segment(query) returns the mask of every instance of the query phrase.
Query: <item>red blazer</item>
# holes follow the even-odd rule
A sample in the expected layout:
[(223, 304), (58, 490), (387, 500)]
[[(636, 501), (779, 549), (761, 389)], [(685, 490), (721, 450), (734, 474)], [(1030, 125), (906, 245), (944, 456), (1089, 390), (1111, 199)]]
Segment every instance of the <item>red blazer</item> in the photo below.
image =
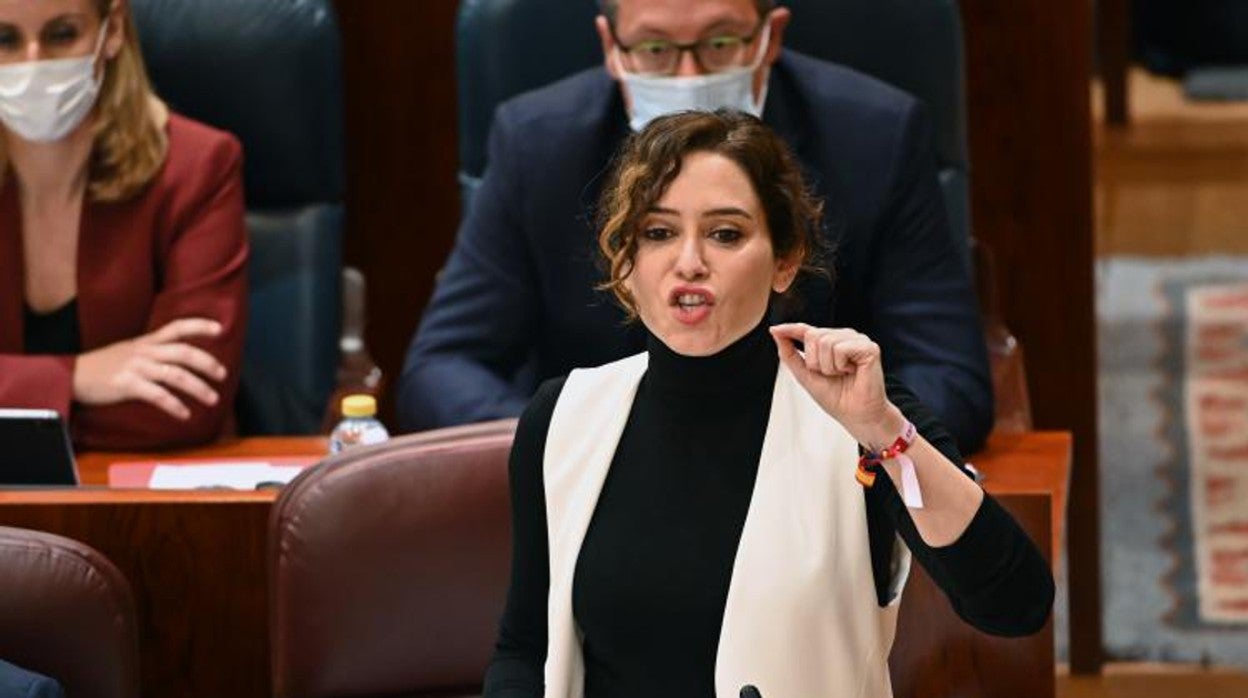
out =
[(152, 182), (138, 196), (120, 203), (84, 202), (78, 247), (77, 298), (82, 352), (148, 333), (175, 319), (195, 316), (215, 319), (224, 326), (220, 337), (193, 342), (213, 355), (227, 368), (228, 378), (218, 388), (221, 400), (210, 408), (186, 396), (191, 418), (183, 422), (144, 402), (133, 401), (107, 406), (85, 406), (72, 402), (72, 378), (76, 356), (29, 356), (23, 354), (24, 265), (20, 211), (15, 179), (10, 172), (0, 190), (0, 407), (49, 408), (68, 418), (76, 446), (91, 449), (148, 449), (201, 443), (217, 438), (229, 420), (240, 371), (246, 316), (246, 265), (248, 252), (241, 171), (241, 146), (233, 136), (171, 113), (167, 128), (169, 145), (166, 162)]

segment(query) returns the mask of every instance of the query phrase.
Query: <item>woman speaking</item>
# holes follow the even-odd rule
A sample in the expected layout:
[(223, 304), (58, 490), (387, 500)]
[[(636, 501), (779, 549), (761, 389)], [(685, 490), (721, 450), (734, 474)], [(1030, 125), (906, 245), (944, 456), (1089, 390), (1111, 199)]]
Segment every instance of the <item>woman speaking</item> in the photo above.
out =
[(0, 0), (0, 406), (54, 409), (69, 419), (74, 441), (79, 447), (117, 449), (155, 448), (209, 441), (226, 428), (238, 379), (245, 321), (247, 247), (239, 144), (233, 137), (169, 112), (149, 85), (127, 0)]
[(611, 273), (605, 285), (649, 333), (646, 353), (545, 383), (520, 420), (510, 463), (515, 537), (511, 587), (484, 693), (491, 698), (736, 697), (744, 685), (755, 685), (766, 698), (890, 697), (888, 662), (901, 590), (913, 555), (950, 599), (959, 616), (983, 631), (1005, 635), (1029, 634), (1042, 627), (1051, 609), (1054, 582), (1043, 558), (1012, 518), (967, 475), (949, 435), (901, 385), (886, 378), (878, 346), (856, 330), (767, 323), (769, 312), (810, 264), (820, 214), (784, 144), (757, 119), (733, 112), (679, 114), (658, 119), (627, 143), (601, 199), (599, 244)]

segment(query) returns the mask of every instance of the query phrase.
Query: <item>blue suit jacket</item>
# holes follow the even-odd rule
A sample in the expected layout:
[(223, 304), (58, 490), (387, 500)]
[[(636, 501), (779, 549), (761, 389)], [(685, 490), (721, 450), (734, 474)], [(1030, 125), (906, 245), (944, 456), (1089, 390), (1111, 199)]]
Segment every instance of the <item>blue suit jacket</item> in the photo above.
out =
[[(399, 416), (403, 429), (414, 430), (519, 415), (538, 381), (617, 359), (644, 349), (644, 327), (623, 325), (624, 315), (607, 293), (593, 290), (604, 277), (597, 265), (593, 211), (611, 156), (629, 133), (619, 86), (599, 67), (507, 101), (498, 108), (490, 134), (487, 170), (410, 348), (399, 384)], [(833, 249), (834, 280), (805, 279), (798, 285), (803, 307), (778, 319), (797, 319), (819, 326), (852, 326), (880, 343), (886, 367), (940, 416), (966, 453), (979, 447), (992, 424), (992, 390), (978, 309), (967, 270), (953, 242), (936, 173), (929, 123), (919, 102), (907, 94), (855, 71), (786, 50), (772, 69), (764, 118), (793, 148), (813, 189), (825, 199), (826, 224)]]
[(64, 698), (63, 690), (58, 682), (45, 676), (31, 672), (4, 661), (0, 659), (0, 698)]

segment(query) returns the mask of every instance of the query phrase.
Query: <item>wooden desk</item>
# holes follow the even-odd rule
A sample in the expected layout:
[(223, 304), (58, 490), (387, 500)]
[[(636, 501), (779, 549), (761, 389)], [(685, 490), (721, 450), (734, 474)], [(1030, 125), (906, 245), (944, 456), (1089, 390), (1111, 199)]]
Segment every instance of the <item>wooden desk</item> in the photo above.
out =
[(1069, 432), (1033, 432), (1024, 434), (993, 434), (984, 450), (967, 460), (984, 475), (983, 485), (986, 491), (994, 495), (1045, 494), (1051, 496), (1051, 561), (1061, 561), (1065, 543), (1065, 524), (1067, 516), (1067, 495), (1071, 476), (1072, 438)]
[[(328, 453), (328, 441), (326, 437), (312, 436), (308, 437), (259, 437), (228, 439), (206, 447), (189, 450), (164, 453), (142, 452), (125, 453), (117, 452), (97, 452), (82, 454), (77, 459), (80, 480), (83, 485), (107, 486), (108, 482), (108, 467), (113, 463), (129, 461), (149, 461), (158, 460), (162, 457), (175, 458), (215, 458), (254, 457), (258, 458), (292, 456), (318, 456)], [(269, 492), (268, 500), (275, 499), (275, 495)]]
[(111, 559), (130, 581), (138, 613), (143, 696), (261, 697), (269, 695), (267, 608), (267, 527), (269, 512), (277, 493), (271, 490), (248, 492), (121, 490), (106, 489), (109, 463), (172, 457), (301, 456), (325, 454), (328, 445), (323, 438), (240, 438), (197, 450), (172, 453), (84, 453), (78, 460), (82, 488), (15, 491), (0, 490), (0, 524), (52, 532), (87, 543)]
[[(1026, 638), (999, 638), (981, 634), (958, 620), (946, 599), (922, 569), (914, 568), (904, 593), (890, 665), (909, 667), (909, 672), (892, 672), (896, 698), (941, 698), (949, 696), (1010, 696), (1014, 698), (1053, 698), (1056, 690), (1054, 671), (1055, 650), (1052, 618), (1040, 633)], [(969, 459), (984, 476), (984, 487), (1004, 506), (1030, 535), (1055, 569), (1061, 553), (1061, 540), (1071, 461), (1071, 435), (1064, 432), (1038, 432), (1014, 435), (993, 435), (984, 451)]]
[[(323, 438), (255, 438), (229, 441), (206, 448), (167, 454), (85, 454), (79, 460), (83, 489), (0, 491), (0, 524), (42, 530), (81, 540), (109, 557), (130, 580), (138, 607), (144, 695), (165, 697), (192, 696), (244, 698), (270, 696), (267, 617), (267, 522), (275, 492), (182, 492), (106, 489), (107, 465), (113, 462), (167, 457), (302, 456), (325, 453)], [(1045, 551), (1051, 549), (1050, 538), (1062, 517), (1051, 514), (1064, 506), (1071, 437), (1053, 432), (991, 438), (987, 449), (971, 460), (986, 476), (985, 486), (1017, 517)], [(960, 666), (962, 675), (1010, 677), (1011, 666), (982, 666), (981, 655), (999, 656), (1001, 642), (1018, 647), (1017, 654), (1046, 652), (1052, 664), (1052, 623), (1041, 635), (1020, 640), (989, 639), (966, 627), (967, 642), (951, 643), (933, 636), (923, 618), (907, 617), (904, 611), (899, 633), (906, 636), (905, 651), (920, 653), (933, 675), (945, 676), (949, 666)], [(897, 698), (944, 695), (987, 695), (933, 682), (925, 672), (897, 681)], [(1051, 672), (1044, 683), (1019, 687), (1014, 696), (1053, 696)], [(906, 592), (913, 604), (923, 594), (939, 593), (914, 582)], [(952, 613), (945, 602), (934, 601), (944, 612)]]

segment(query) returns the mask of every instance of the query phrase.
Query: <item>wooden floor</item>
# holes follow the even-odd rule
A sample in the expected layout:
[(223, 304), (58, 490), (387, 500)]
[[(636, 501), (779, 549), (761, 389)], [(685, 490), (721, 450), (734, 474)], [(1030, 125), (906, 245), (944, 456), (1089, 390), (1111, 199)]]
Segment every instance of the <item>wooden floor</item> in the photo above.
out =
[[(1096, 209), (1098, 255), (1183, 256), (1213, 254), (1248, 254), (1248, 102), (1218, 104), (1186, 102), (1178, 82), (1150, 76), (1138, 69), (1131, 74), (1131, 124), (1124, 128), (1105, 128), (1098, 113), (1095, 134)], [(1099, 94), (1092, 101), (1099, 108)]]
[(1248, 694), (1248, 673), (1184, 666), (1149, 664), (1111, 664), (1106, 667), (1102, 677), (1073, 677), (1060, 674), (1057, 678), (1057, 698), (1245, 698)]
[[(1150, 76), (1138, 69), (1130, 75), (1132, 124), (1119, 130), (1105, 127), (1101, 118), (1099, 90), (1093, 86), (1096, 110), (1095, 144), (1097, 255), (1191, 256), (1215, 254), (1248, 254), (1248, 103), (1218, 104), (1185, 102), (1177, 82)], [(1057, 690), (1058, 698), (1248, 698), (1248, 671), (1158, 664), (1109, 664), (1099, 677), (1070, 677), (1059, 671)]]

